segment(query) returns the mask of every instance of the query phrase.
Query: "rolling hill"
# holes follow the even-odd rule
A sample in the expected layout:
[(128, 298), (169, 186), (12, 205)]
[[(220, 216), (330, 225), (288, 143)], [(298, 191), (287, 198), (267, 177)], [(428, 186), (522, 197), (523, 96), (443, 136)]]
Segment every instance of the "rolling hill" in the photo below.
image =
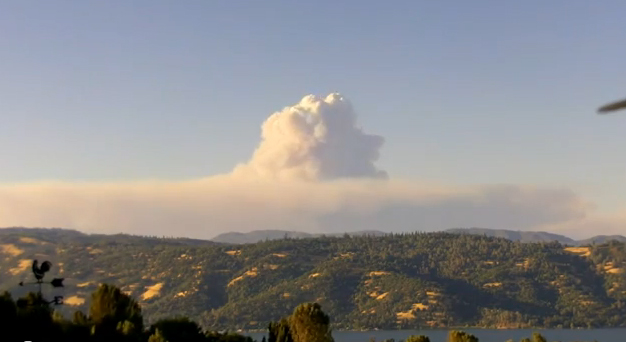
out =
[(46, 296), (63, 295), (66, 301), (60, 312), (69, 316), (74, 309), (87, 310), (90, 295), (100, 283), (113, 283), (140, 301), (148, 321), (175, 315), (188, 315), (210, 329), (264, 329), (268, 323), (289, 314), (298, 303), (317, 301), (333, 319), (335, 328), (352, 329), (374, 329), (467, 326), (510, 328), (521, 327), (597, 327), (624, 326), (626, 320), (626, 276), (626, 251), (624, 243), (615, 241), (586, 247), (565, 246), (556, 242), (531, 243), (471, 234), (455, 234), (447, 232), (376, 236), (350, 236), (271, 240), (266, 242), (232, 245), (188, 239), (168, 239), (122, 235), (87, 235), (73, 231), (52, 230), (0, 229), (0, 290), (10, 290), (16, 297), (28, 291), (16, 284), (32, 277), (29, 270), (32, 259), (49, 260), (54, 264), (51, 276), (65, 277), (67, 286), (63, 290), (46, 292)]

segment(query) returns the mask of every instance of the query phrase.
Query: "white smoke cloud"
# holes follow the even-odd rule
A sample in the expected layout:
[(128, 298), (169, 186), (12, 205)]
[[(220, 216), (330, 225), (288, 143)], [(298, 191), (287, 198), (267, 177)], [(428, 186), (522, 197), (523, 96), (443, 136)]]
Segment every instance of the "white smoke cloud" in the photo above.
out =
[(367, 229), (390, 231), (438, 230), (447, 228), (472, 226), (517, 229), (529, 229), (541, 225), (583, 219), (589, 205), (569, 191), (510, 186), (447, 187), (392, 180), (353, 180), (318, 182), (259, 180), (244, 180), (226, 175), (188, 182), (104, 183), (41, 183), (0, 187), (0, 226), (65, 227), (91, 232), (173, 235), (207, 238), (226, 231), (249, 231), (257, 229), (283, 229), (313, 232), (340, 232)]
[[(459, 227), (478, 227), (526, 230), (548, 227), (567, 232), (569, 226), (581, 232), (600, 221), (593, 213), (594, 206), (567, 189), (551, 189), (513, 185), (498, 185), (458, 186), (392, 179), (374, 165), (383, 142), (382, 137), (365, 134), (357, 125), (355, 112), (349, 102), (339, 94), (331, 94), (324, 99), (307, 95), (298, 104), (271, 115), (263, 125), (261, 142), (248, 163), (239, 165), (229, 174), (182, 182), (155, 181), (118, 183), (55, 182), (0, 185), (0, 226), (57, 227), (75, 228), (86, 232), (167, 235), (208, 238), (227, 231), (243, 232), (260, 229), (281, 229), (314, 232), (340, 232), (372, 229), (397, 232), (421, 230), (428, 231)], [(607, 224), (613, 229), (623, 220), (611, 219)]]
[(357, 126), (356, 115), (350, 102), (338, 93), (333, 93), (324, 98), (309, 95), (304, 97), (298, 104), (271, 115), (262, 126), (262, 140), (249, 163), (235, 167), (234, 174), (248, 177), (252, 176), (285, 180), (306, 180), (311, 181), (361, 177), (374, 178), (387, 178), (387, 173), (377, 169), (374, 163), (379, 157), (379, 151), (385, 140), (379, 136), (366, 134)]

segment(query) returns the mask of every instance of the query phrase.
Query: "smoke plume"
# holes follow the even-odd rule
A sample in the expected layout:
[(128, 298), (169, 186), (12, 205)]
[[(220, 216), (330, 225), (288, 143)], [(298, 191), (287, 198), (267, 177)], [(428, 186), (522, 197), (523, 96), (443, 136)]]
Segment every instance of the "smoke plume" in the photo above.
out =
[(379, 151), (385, 141), (382, 137), (365, 133), (357, 126), (356, 115), (350, 102), (338, 93), (333, 93), (324, 98), (308, 95), (295, 105), (284, 109), (271, 115), (262, 126), (262, 141), (247, 164), (237, 166), (234, 171), (234, 175), (282, 180), (303, 180), (312, 181), (348, 178), (387, 178), (387, 173), (377, 169), (374, 163), (379, 157)]

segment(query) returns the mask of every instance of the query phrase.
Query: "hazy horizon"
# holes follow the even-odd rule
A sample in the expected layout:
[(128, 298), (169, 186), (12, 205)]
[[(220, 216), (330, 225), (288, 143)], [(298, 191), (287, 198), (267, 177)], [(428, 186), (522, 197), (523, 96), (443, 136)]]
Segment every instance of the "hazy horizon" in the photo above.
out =
[(626, 113), (600, 117), (595, 114), (597, 106), (626, 96), (622, 66), (626, 47), (614, 43), (626, 25), (619, 14), (626, 3), (606, 0), (601, 8), (584, 1), (470, 4), (399, 1), (393, 5), (369, 2), (353, 6), (323, 1), (315, 4), (251, 3), (241, 7), (226, 3), (152, 1), (143, 6), (128, 2), (41, 4), (24, 2), (0, 4), (0, 25), (7, 34), (1, 38), (0, 91), (5, 121), (0, 127), (0, 226), (63, 227), (87, 232), (182, 236), (209, 239), (223, 232), (271, 229), (301, 231), (308, 233), (368, 230), (393, 231), (428, 231), (465, 227), (552, 232), (577, 239), (597, 235), (626, 234), (626, 159), (620, 146), (626, 146)]

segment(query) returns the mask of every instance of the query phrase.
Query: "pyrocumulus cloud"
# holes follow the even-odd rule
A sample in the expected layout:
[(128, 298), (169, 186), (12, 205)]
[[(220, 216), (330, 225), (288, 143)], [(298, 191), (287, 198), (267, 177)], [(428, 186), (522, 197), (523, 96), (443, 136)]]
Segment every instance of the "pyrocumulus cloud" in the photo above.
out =
[(374, 178), (387, 178), (387, 173), (377, 168), (374, 163), (379, 157), (379, 151), (385, 141), (382, 137), (365, 133), (357, 126), (356, 115), (350, 102), (338, 93), (333, 93), (324, 98), (311, 95), (306, 96), (297, 104), (275, 113), (266, 120), (262, 127), (262, 140), (249, 163), (235, 167), (234, 174), (238, 176), (270, 178), (281, 180), (305, 180), (312, 181), (359, 177)]

